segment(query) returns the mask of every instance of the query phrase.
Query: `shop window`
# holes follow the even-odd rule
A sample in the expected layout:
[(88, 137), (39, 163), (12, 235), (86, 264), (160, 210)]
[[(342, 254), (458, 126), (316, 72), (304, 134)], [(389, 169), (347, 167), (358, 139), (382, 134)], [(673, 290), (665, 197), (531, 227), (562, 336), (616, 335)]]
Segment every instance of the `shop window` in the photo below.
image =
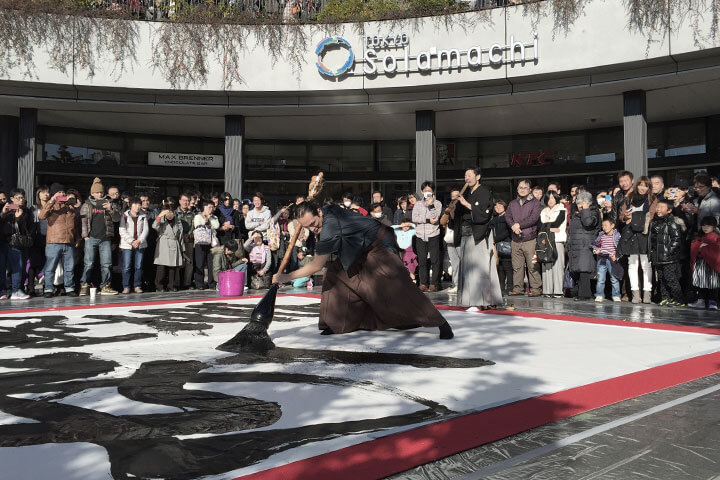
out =
[(436, 141), (437, 163), (437, 168), (447, 170), (463, 170), (476, 167), (478, 163), (478, 143), (476, 138), (466, 138), (464, 139), (446, 139)]
[(502, 137), (500, 138), (483, 138), (479, 139), (478, 147), (478, 162), (481, 168), (485, 169), (492, 168), (509, 168), (512, 155), (512, 150), (513, 146), (511, 137)]
[(586, 146), (585, 163), (592, 163), (613, 162), (624, 159), (624, 143), (623, 130), (619, 128), (618, 129), (602, 130), (593, 130), (587, 131), (586, 138)]
[(310, 171), (320, 170), (328, 172), (370, 172), (374, 170), (373, 151), (373, 145), (370, 141), (360, 143), (312, 143), (310, 147)]
[(534, 168), (550, 165), (561, 165), (585, 163), (585, 132), (572, 132), (567, 134), (534, 135), (518, 136), (513, 138), (512, 149), (512, 157), (508, 166), (525, 169)]
[(245, 146), (246, 167), (248, 171), (269, 170), (306, 170), (306, 147), (305, 143), (290, 143), (284, 144), (264, 143), (248, 142)]
[(120, 165), (123, 146), (122, 137), (113, 137), (109, 135), (90, 135), (85, 133), (51, 129), (47, 129), (44, 133), (41, 161), (53, 162), (63, 164), (79, 164), (115, 166)]
[(408, 141), (380, 141), (378, 144), (378, 153), (379, 171), (409, 172), (415, 170), (415, 161), (414, 142)]
[(670, 123), (648, 125), (648, 159), (673, 157), (677, 156), (705, 154), (706, 152), (705, 123), (704, 119), (694, 120)]

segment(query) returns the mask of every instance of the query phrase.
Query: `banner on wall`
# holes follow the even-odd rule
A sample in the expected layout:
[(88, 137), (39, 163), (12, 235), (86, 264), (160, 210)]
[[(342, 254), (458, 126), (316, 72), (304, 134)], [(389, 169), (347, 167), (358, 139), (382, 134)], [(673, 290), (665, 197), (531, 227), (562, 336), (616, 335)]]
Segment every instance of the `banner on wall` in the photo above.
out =
[(148, 165), (155, 166), (188, 167), (223, 168), (223, 155), (197, 154), (174, 153), (156, 152), (148, 152)]

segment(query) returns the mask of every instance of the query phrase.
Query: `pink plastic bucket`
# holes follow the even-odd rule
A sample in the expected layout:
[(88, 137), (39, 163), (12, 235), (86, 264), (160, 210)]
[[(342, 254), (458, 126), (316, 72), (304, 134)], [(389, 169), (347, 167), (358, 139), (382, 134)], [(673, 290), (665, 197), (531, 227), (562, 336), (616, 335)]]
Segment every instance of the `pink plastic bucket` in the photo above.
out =
[(231, 270), (218, 272), (218, 284), (220, 296), (239, 296), (243, 295), (245, 280), (245, 272)]

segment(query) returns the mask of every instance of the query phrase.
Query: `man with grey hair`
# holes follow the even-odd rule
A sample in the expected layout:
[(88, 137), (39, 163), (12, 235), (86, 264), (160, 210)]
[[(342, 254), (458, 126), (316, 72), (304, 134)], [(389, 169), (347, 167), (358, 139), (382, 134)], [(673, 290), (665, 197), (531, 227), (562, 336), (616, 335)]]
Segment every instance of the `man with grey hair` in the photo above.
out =
[(665, 186), (663, 177), (659, 175), (653, 175), (650, 177), (651, 183), (651, 190), (654, 196), (659, 199), (663, 199), (665, 190)]

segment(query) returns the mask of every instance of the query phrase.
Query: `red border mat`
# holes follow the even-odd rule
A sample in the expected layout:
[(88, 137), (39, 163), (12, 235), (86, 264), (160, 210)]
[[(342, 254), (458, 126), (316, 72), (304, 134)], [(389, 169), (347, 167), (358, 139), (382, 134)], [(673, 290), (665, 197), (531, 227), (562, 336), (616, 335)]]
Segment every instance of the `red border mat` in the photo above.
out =
[[(244, 480), (302, 480), (311, 478), (315, 480), (360, 479), (381, 478), (537, 427), (615, 403), (691, 381), (720, 372), (720, 351), (659, 366), (625, 375), (554, 393), (528, 399), (435, 423), (377, 439), (240, 477)], [(500, 310), (489, 310), (477, 313), (526, 317), (635, 328), (718, 335), (720, 330), (698, 327), (658, 324), (566, 315)], [(133, 307), (257, 298), (263, 295), (252, 296), (187, 299), (21, 309), (0, 311), (0, 314), (10, 314), (122, 307)], [(279, 295), (318, 298), (318, 294), (288, 293)], [(465, 311), (462, 307), (438, 305), (439, 310)]]
[(384, 477), (534, 428), (598, 408), (677, 385), (720, 372), (720, 352), (668, 364), (599, 382), (521, 401), (436, 423), (405, 432), (392, 435), (241, 477), (244, 480), (293, 480), (297, 479), (330, 480), (372, 479)]

